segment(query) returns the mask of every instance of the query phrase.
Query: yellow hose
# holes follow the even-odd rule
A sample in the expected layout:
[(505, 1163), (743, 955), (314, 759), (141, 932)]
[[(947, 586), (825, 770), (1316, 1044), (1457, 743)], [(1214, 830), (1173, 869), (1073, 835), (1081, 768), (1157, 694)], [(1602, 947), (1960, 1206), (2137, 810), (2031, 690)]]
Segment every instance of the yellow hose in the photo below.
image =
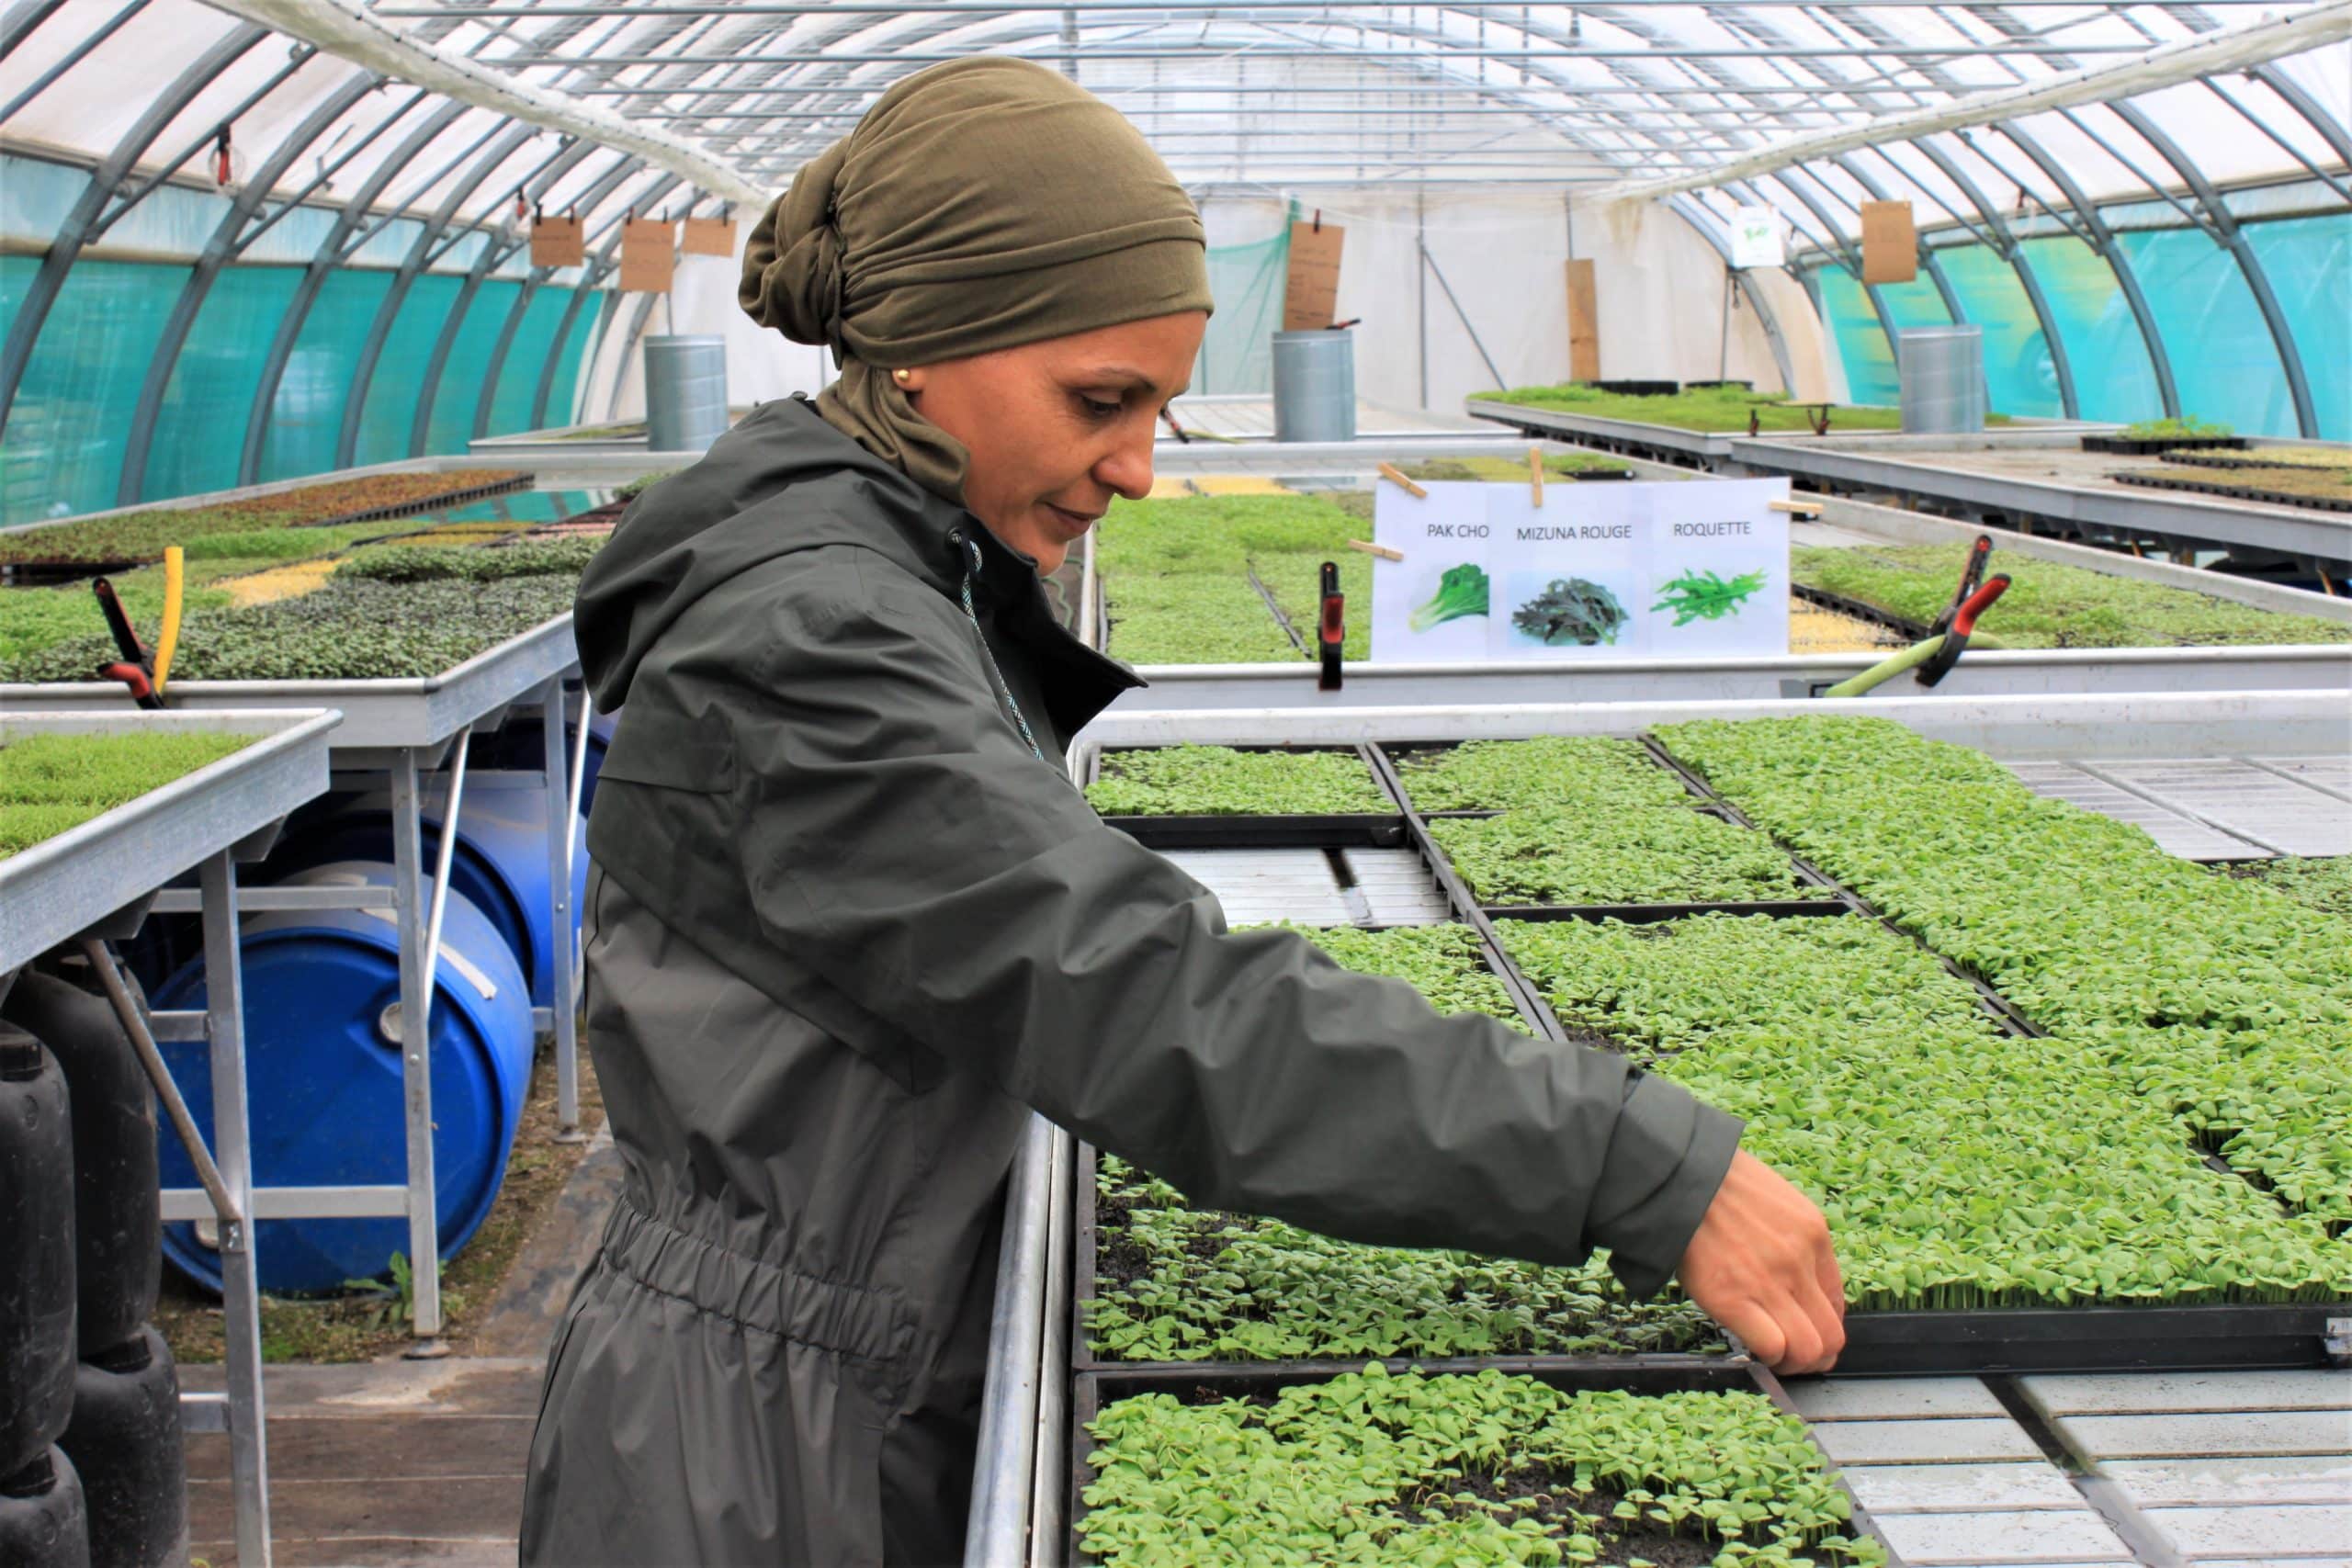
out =
[(165, 593), (162, 622), (154, 655), (153, 686), (159, 694), (165, 687), (175, 651), (182, 613), (184, 581), (184, 551), (179, 546), (170, 546), (164, 551)]

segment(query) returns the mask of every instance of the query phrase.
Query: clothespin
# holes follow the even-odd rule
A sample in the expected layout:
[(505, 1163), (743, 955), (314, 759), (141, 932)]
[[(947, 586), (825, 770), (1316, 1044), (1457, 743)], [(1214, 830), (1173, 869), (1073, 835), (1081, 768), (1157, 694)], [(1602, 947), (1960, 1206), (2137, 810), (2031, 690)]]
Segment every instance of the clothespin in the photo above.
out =
[(1773, 500), (1767, 502), (1768, 509), (1791, 515), (1808, 518), (1819, 516), (1822, 511), (1821, 502), (1801, 498), (1787, 500)]
[(1532, 446), (1529, 449), (1532, 503), (1539, 512), (1544, 503), (1544, 473), (1541, 446)]
[(1316, 209), (1312, 220), (1312, 231), (1319, 234), (1320, 229), (1320, 209)]
[(1345, 541), (1347, 547), (1377, 558), (1399, 563), (1405, 559), (1404, 552), (1393, 547), (1367, 541), (1351, 539)]
[(1408, 478), (1401, 471), (1386, 462), (1380, 462), (1375, 467), (1380, 477), (1400, 487), (1416, 499), (1426, 499), (1428, 492), (1419, 484)]

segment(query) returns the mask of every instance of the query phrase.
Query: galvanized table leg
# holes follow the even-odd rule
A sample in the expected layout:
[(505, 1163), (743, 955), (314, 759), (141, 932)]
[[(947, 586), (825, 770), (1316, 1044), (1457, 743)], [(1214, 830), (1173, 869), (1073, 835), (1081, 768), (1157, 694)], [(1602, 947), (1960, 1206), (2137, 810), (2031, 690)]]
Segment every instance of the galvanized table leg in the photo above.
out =
[(424, 886), (418, 758), (414, 750), (401, 750), (390, 769), (394, 869), (393, 887), (400, 980), (399, 1021), (403, 1067), (409, 1252), (413, 1281), (414, 1333), (421, 1341), (436, 1339), (442, 1327), (437, 1260), (437, 1206), (434, 1160), (429, 1046), (430, 1010), (427, 995), (434, 979), (425, 967), (428, 911)]
[[(241, 1214), (250, 1217), (254, 1212), (235, 868), (232, 852), (224, 852), (205, 861), (200, 868), (214, 1159), (224, 1185)], [(219, 1255), (223, 1282), (226, 1388), (229, 1402), (232, 1472), (239, 1562), (247, 1568), (266, 1568), (271, 1562), (266, 1437), (256, 1266), (251, 1219), (245, 1224), (224, 1221), (220, 1224)]]
[[(560, 677), (548, 683), (542, 701), (544, 792), (547, 818), (550, 894), (550, 994), (557, 1084), (560, 1141), (577, 1138), (580, 1119), (577, 1053), (576, 934), (572, 899), (575, 823), (565, 728), (566, 706), (563, 680)], [(588, 716), (583, 711), (583, 733)]]

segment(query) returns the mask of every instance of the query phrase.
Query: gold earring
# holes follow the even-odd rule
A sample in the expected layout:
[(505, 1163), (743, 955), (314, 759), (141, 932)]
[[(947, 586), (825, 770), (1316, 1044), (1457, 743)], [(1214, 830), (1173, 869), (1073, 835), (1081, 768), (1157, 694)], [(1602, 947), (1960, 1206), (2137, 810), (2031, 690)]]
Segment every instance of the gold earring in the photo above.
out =
[(910, 373), (906, 367), (893, 370), (892, 374), (894, 380), (902, 386), (910, 380)]

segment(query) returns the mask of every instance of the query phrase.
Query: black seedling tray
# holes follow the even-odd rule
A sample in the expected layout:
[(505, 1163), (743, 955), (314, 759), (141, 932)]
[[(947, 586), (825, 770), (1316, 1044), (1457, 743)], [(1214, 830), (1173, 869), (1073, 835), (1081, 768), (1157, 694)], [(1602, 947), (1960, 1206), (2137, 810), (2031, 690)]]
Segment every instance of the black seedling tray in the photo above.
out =
[[(2327, 466), (2298, 461), (2288, 461), (2266, 456), (2266, 449), (2249, 447), (2243, 451), (2188, 451), (2176, 448), (2157, 454), (2159, 461), (2186, 466), (2198, 466), (2235, 470), (2257, 470), (2328, 471)], [(2344, 454), (2343, 468), (2352, 469), (2352, 449)]]
[(1635, 477), (1630, 468), (1577, 470), (1563, 474), (1546, 470), (1544, 478), (1547, 483), (1566, 479), (1577, 482), (1617, 481), (1632, 481)]
[[(1081, 1551), (1079, 1530), (1087, 1512), (1084, 1492), (1094, 1477), (1089, 1428), (1106, 1404), (1144, 1393), (1170, 1393), (1184, 1403), (1272, 1397), (1287, 1386), (1320, 1382), (1363, 1370), (1363, 1362), (1349, 1362), (1279, 1371), (1270, 1365), (1227, 1372), (1188, 1366), (1081, 1372), (1073, 1381), (1064, 1561), (1083, 1565), (1097, 1562)], [(1788, 1415), (1799, 1415), (1781, 1382), (1762, 1366), (1744, 1359), (1682, 1358), (1669, 1364), (1627, 1357), (1580, 1363), (1548, 1362), (1530, 1358), (1492, 1358), (1465, 1368), (1436, 1361), (1384, 1361), (1390, 1371), (1419, 1371), (1428, 1375), (1490, 1371), (1530, 1377), (1561, 1392), (1617, 1391), (1653, 1395), (1687, 1392), (1759, 1393)], [(1823, 1464), (1848, 1495), (1851, 1514), (1846, 1534), (1877, 1540), (1885, 1548), (1888, 1568), (1902, 1568), (1903, 1559), (1894, 1551), (1826, 1452)]]
[[(1105, 815), (1102, 820), (1151, 849), (1398, 848), (1408, 841), (1407, 825), (1400, 812), (1374, 813)], [(1238, 751), (1290, 753), (1344, 752), (1363, 760), (1375, 781), (1394, 800), (1394, 793), (1365, 747), (1332, 745), (1291, 747), (1266, 745), (1230, 747)], [(1099, 750), (1089, 763), (1086, 783), (1099, 780), (1102, 755)], [(1120, 751), (1154, 750), (1148, 747), (1125, 747)]]
[(1618, 379), (1614, 380), (1597, 380), (1589, 384), (1601, 392), (1614, 396), (1654, 397), (1674, 396), (1683, 390), (1683, 383), (1672, 380), (1646, 379)]
[(433, 495), (402, 504), (388, 504), (288, 525), (302, 529), (335, 527), (381, 519), (413, 517), (456, 509), (483, 500), (527, 489), (536, 482), (536, 475), (526, 473), (509, 479)]
[(1247, 816), (1238, 815), (1109, 816), (1102, 820), (1151, 849), (1336, 848), (1396, 848), (1406, 843), (1406, 824), (1401, 816), (1367, 814)]
[(1981, 1308), (1969, 1310), (1849, 1312), (1846, 1317), (1847, 1345), (1836, 1370), (1840, 1375), (1889, 1376), (2035, 1372), (2192, 1371), (2347, 1366), (2352, 1358), (2328, 1351), (2331, 1323), (2352, 1324), (2352, 1303), (2319, 1303)]
[[(1795, 918), (1849, 913), (1842, 889), (1831, 879), (1792, 857), (1802, 880), (1824, 890), (1818, 898), (1604, 905), (1513, 906), (1476, 903), (1481, 922), (1498, 920), (1616, 919), (1632, 923), (1653, 923), (1708, 913)], [(1693, 798), (1698, 811), (1753, 830), (1753, 827), (1685, 772), (1661, 758), (1656, 749), (1649, 749), (1652, 761), (1671, 774)], [(1410, 812), (1409, 791), (1395, 763), (1400, 759), (1426, 751), (1451, 749), (1450, 742), (1396, 742), (1374, 748), (1387, 765), (1382, 781)], [(1448, 809), (1418, 814), (1422, 826), (1432, 820), (1488, 818), (1503, 814), (1498, 809)], [(1433, 839), (1423, 844), (1424, 858), (1444, 864), (1443, 876), (1460, 878)], [(1518, 975), (1515, 964), (1510, 971), (1548, 1018), (1550, 1013), (1532, 984)], [(1464, 897), (1476, 900), (1476, 893), (1463, 882)]]
[[(2327, 1339), (2352, 1340), (2352, 1300), (2339, 1303), (2165, 1306), (1991, 1307), (1962, 1310), (1850, 1312), (1847, 1314), (1848, 1346), (1836, 1371), (1851, 1375), (1957, 1375), (2000, 1371), (2210, 1371), (2238, 1368), (2352, 1365), (2352, 1356), (2328, 1350)], [(1910, 942), (1974, 989), (1984, 1009), (2014, 1035), (2042, 1039), (2048, 1033), (1973, 969), (1951, 960), (1881, 912), (1867, 900), (1792, 852), (1792, 863), (1833, 886), (1853, 911)], [(1651, 735), (1642, 741), (1698, 789), (1723, 799)], [(2240, 1178), (2270, 1196), (2268, 1188), (2191, 1143), (2189, 1149), (2215, 1170)], [(1737, 820), (1747, 821), (1727, 800), (1721, 803)]]
[(2194, 493), (2329, 512), (2352, 513), (2352, 497), (2326, 497), (2278, 491), (2250, 484), (2225, 484), (2196, 479), (2177, 479), (2160, 473), (2119, 472), (2109, 476), (2118, 482), (2141, 488)]
[(1822, 608), (1835, 611), (1883, 627), (1916, 643), (1932, 635), (1926, 625), (1896, 615), (1881, 607), (1823, 589), (1802, 583), (1792, 583), (1792, 591), (1799, 598)]
[(2124, 456), (2150, 456), (2170, 451), (2199, 449), (2241, 450), (2250, 447), (2249, 438), (2235, 436), (2182, 436), (2143, 438), (2116, 435), (2086, 435), (2080, 438), (2082, 451), (2093, 453)]
[(1685, 903), (1592, 906), (1485, 906), (1482, 912), (1491, 920), (1548, 921), (1579, 919), (1594, 922), (1611, 919), (1630, 923), (1655, 923), (1709, 914), (1781, 918), (1846, 917), (1854, 912), (1849, 905), (1833, 896), (1820, 898), (1720, 903)]
[(1086, 1323), (1087, 1305), (1095, 1298), (1099, 1259), (1096, 1180), (1100, 1156), (1092, 1145), (1082, 1143), (1078, 1147), (1069, 1340), (1071, 1367), (1079, 1373), (1192, 1373), (1225, 1377), (1280, 1376), (1294, 1380), (1356, 1370), (1376, 1359), (1394, 1371), (1414, 1366), (1429, 1371), (1474, 1372), (1508, 1362), (1512, 1368), (1661, 1367), (1746, 1365), (1747, 1354), (1736, 1339), (1724, 1331), (1725, 1351), (1631, 1351), (1604, 1355), (1533, 1354), (1506, 1357), (1371, 1357), (1349, 1355), (1254, 1360), (1148, 1361), (1098, 1356), (1090, 1344)]

